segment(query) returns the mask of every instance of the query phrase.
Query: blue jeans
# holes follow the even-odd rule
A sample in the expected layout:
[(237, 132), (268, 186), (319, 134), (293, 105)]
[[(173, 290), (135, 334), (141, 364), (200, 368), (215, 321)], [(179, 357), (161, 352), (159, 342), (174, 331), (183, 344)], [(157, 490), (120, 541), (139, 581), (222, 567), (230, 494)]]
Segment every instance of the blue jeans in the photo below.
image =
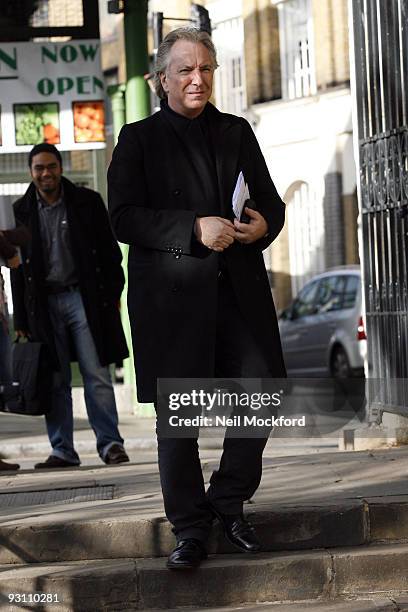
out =
[(74, 344), (84, 384), (84, 393), (89, 422), (96, 436), (98, 454), (103, 460), (110, 447), (115, 444), (123, 445), (123, 440), (119, 434), (117, 409), (109, 369), (100, 365), (94, 341), (90, 331), (80, 291), (76, 290), (49, 296), (48, 303), (56, 347), (60, 363), (60, 370), (54, 374), (52, 409), (46, 416), (46, 421), (49, 439), (52, 447), (52, 455), (76, 464), (80, 463), (79, 457), (74, 448), (73, 437), (73, 418), (71, 384), (70, 338)]

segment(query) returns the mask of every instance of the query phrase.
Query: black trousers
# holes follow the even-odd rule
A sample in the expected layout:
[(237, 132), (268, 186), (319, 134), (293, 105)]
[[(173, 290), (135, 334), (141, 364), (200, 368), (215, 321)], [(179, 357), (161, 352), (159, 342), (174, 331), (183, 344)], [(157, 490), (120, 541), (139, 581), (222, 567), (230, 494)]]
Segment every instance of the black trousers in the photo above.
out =
[[(207, 537), (211, 526), (212, 516), (208, 505), (208, 501), (221, 512), (227, 514), (236, 514), (242, 512), (244, 502), (254, 494), (260, 483), (262, 472), (262, 455), (268, 438), (236, 438), (225, 436), (219, 469), (212, 474), (209, 487), (206, 494), (199, 455), (198, 438), (158, 438), (158, 456), (160, 476), (166, 515), (171, 524), (177, 539), (194, 538), (204, 541)], [(222, 275), (219, 279), (219, 296), (218, 301), (215, 372), (215, 378), (268, 378), (272, 376), (263, 356), (239, 311), (229, 279)]]

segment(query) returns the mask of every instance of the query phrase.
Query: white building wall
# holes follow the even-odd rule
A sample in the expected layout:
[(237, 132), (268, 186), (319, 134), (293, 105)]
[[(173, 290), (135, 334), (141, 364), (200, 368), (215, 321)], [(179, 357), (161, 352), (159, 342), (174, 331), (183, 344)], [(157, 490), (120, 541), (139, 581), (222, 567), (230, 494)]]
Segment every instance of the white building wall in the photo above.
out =
[[(310, 198), (310, 205), (307, 211), (300, 212), (299, 202), (293, 210), (288, 209), (290, 273), (294, 275), (292, 282), (292, 289), (295, 293), (310, 277), (326, 268), (324, 253), (324, 225), (323, 202), (325, 191), (325, 177), (328, 173), (339, 172), (342, 176), (343, 195), (354, 193), (356, 183), (352, 143), (351, 98), (349, 88), (341, 88), (327, 93), (297, 100), (269, 102), (251, 107), (257, 122), (255, 131), (266, 159), (272, 177), (280, 195), (289, 202), (292, 198), (296, 186), (306, 183)], [(308, 241), (306, 233), (314, 245), (315, 252), (303, 252)], [(277, 270), (273, 265), (274, 272), (289, 272)], [(309, 227), (304, 227), (307, 219)]]

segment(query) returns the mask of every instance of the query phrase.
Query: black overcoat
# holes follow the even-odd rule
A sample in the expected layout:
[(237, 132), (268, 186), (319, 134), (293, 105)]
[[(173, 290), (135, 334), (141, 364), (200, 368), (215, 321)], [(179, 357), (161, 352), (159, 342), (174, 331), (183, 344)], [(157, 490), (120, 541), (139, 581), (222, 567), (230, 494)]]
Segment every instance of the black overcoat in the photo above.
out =
[[(199, 244), (194, 237), (195, 217), (213, 214), (213, 204), (206, 200), (206, 186), (200, 173), (163, 112), (159, 111), (146, 119), (123, 127), (108, 170), (109, 203), (112, 225), (119, 241), (130, 245), (128, 266), (129, 274), (128, 306), (131, 325), (139, 401), (150, 402), (156, 399), (156, 381), (158, 377), (176, 378), (214, 377), (214, 362), (219, 255)], [(276, 316), (262, 252), (280, 232), (284, 223), (285, 207), (274, 186), (253, 131), (245, 119), (220, 112), (208, 103), (208, 122), (215, 153), (221, 216), (232, 219), (232, 195), (240, 170), (248, 183), (250, 194), (268, 224), (270, 235), (250, 245), (243, 245), (237, 242), (224, 251), (226, 263), (240, 309), (247, 324), (257, 339), (274, 377), (285, 377), (285, 371)]]
[[(117, 362), (129, 355), (120, 317), (119, 302), (124, 285), (124, 274), (121, 265), (121, 251), (113, 235), (106, 209), (101, 197), (97, 192), (83, 187), (78, 187), (63, 177), (64, 200), (66, 205), (71, 244), (81, 295), (83, 300), (89, 326), (94, 340), (101, 365)], [(13, 297), (15, 329), (29, 331), (34, 340), (44, 342), (49, 348), (53, 364), (58, 368), (58, 361), (48, 309), (45, 281), (45, 272), (35, 185), (31, 183), (25, 195), (14, 203), (14, 210), (17, 223), (25, 225), (30, 229), (32, 239), (22, 250), (22, 265), (11, 274)]]

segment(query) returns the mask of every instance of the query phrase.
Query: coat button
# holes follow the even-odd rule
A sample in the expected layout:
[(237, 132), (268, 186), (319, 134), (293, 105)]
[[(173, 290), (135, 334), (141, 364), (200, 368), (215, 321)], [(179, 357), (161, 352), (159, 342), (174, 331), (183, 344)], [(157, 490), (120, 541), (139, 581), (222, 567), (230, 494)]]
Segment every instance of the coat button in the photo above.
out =
[(28, 278), (29, 283), (30, 282), (32, 281), (32, 277), (30, 275)]
[(26, 264), (29, 264), (30, 263), (30, 259), (28, 257), (25, 261)]
[(181, 257), (182, 256), (178, 253), (176, 254), (174, 254), (175, 259), (180, 259)]
[(181, 195), (181, 191), (180, 189), (177, 189), (173, 190), (173, 195), (177, 197), (177, 196)]

